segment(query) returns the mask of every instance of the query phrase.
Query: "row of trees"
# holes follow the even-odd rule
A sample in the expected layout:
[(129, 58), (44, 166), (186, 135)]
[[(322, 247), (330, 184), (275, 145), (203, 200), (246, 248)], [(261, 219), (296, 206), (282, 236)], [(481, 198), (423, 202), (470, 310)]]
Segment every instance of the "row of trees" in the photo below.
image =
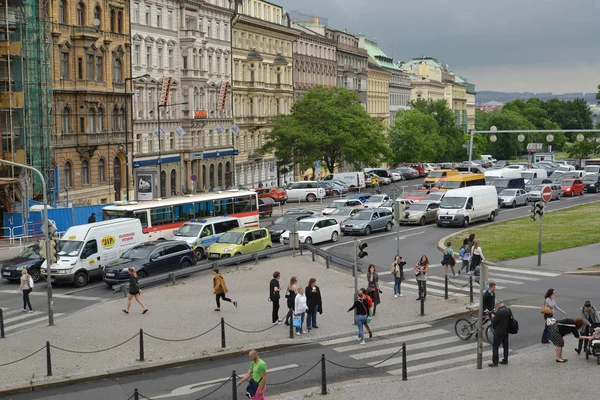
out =
[[(400, 111), (386, 135), (385, 128), (381, 122), (367, 114), (355, 93), (339, 87), (328, 89), (318, 87), (309, 92), (292, 106), (291, 114), (276, 117), (273, 129), (267, 134), (266, 143), (260, 151), (267, 153), (274, 152), (280, 172), (285, 174), (295, 163), (306, 169), (312, 167), (315, 160), (322, 160), (323, 165), (331, 172), (343, 164), (354, 168), (392, 163), (417, 161), (426, 162), (462, 161), (469, 155), (464, 145), (469, 143), (469, 135), (456, 125), (454, 112), (449, 109), (445, 100), (435, 101), (419, 100), (412, 102), (410, 110)], [(526, 101), (518, 100), (507, 103), (501, 110), (490, 112), (476, 111), (476, 130), (488, 130), (493, 125), (499, 130), (517, 130), (592, 129), (591, 111), (583, 99), (564, 101), (555, 99), (544, 102), (538, 99), (530, 99)], [(495, 143), (489, 141), (487, 135), (474, 135), (475, 156), (488, 153), (499, 159), (507, 159), (526, 152), (526, 144), (531, 142), (546, 143), (546, 133), (527, 134), (524, 142), (519, 142), (515, 135), (499, 134)], [(568, 150), (575, 157), (585, 157), (598, 152), (598, 142), (593, 134), (586, 134), (586, 140), (579, 142), (575, 140), (575, 135), (556, 133), (551, 144), (556, 151)]]

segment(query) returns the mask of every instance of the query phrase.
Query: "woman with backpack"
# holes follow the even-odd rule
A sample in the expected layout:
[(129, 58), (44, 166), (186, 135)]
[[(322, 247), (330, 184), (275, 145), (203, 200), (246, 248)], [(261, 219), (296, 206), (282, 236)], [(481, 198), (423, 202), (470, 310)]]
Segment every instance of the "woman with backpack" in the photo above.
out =
[(447, 276), (448, 267), (449, 265), (452, 271), (453, 275), (453, 276), (457, 276), (454, 268), (455, 264), (455, 258), (453, 250), (451, 246), (451, 242), (450, 241), (446, 243), (446, 246), (443, 251), (443, 257), (442, 262), (441, 262), (444, 267), (444, 275)]
[(27, 269), (23, 267), (22, 272), (22, 276), (20, 282), (19, 293), (22, 293), (23, 299), (23, 312), (27, 312), (27, 306), (29, 309), (29, 313), (33, 313), (32, 306), (30, 300), (29, 295), (33, 289), (34, 285), (33, 279), (28, 273)]
[(352, 310), (356, 310), (356, 314), (355, 319), (357, 324), (358, 330), (358, 340), (360, 341), (359, 345), (365, 345), (363, 327), (367, 320), (368, 314), (368, 304), (366, 299), (365, 299), (362, 291), (358, 289), (357, 295), (357, 299), (351, 308), (346, 311), (351, 312)]
[(463, 244), (459, 252), (459, 257), (462, 261), (462, 263), (461, 267), (458, 272), (459, 275), (464, 268), (466, 274), (469, 272), (469, 265), (471, 258), (471, 256), (469, 250), (468, 251), (469, 243), (468, 238), (464, 238)]

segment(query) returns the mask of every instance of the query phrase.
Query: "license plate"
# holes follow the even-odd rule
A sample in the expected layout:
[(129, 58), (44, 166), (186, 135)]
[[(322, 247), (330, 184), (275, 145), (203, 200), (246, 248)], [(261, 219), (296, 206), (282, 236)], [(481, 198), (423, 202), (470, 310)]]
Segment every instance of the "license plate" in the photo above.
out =
[(113, 273), (106, 273), (106, 277), (115, 277), (115, 274)]
[(210, 255), (211, 257), (220, 258), (220, 255), (215, 253), (210, 253)]
[(449, 221), (441, 221), (443, 225), (444, 224), (448, 224), (451, 222)]
[(11, 276), (11, 273), (7, 271), (1, 273), (3, 274), (1, 275), (6, 276)]

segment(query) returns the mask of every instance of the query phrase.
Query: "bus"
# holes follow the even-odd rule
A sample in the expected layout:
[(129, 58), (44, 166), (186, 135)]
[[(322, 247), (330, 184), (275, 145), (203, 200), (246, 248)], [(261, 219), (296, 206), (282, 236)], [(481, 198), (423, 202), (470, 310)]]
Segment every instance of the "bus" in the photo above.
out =
[(211, 217), (230, 216), (239, 218), (245, 227), (259, 226), (259, 214), (257, 193), (253, 191), (227, 191), (222, 192), (192, 195), (143, 202), (127, 201), (117, 202), (113, 205), (104, 207), (102, 213), (102, 220), (108, 220), (118, 218), (138, 218), (142, 225), (143, 232), (148, 235), (148, 240), (170, 239), (181, 225), (187, 221)]
[(441, 178), (434, 186), (434, 190), (445, 191), (466, 187), (482, 185), (486, 185), (486, 180), (484, 174), (474, 173), (463, 173), (465, 174), (460, 174), (449, 176), (445, 178)]

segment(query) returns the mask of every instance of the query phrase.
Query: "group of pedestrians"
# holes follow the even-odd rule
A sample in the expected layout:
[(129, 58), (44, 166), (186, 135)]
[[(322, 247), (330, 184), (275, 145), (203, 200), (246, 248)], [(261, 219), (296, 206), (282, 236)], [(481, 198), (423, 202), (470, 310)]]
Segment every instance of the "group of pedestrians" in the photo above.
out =
[[(286, 291), (285, 297), (288, 310), (285, 320), (285, 326), (292, 324), (297, 335), (309, 333), (313, 329), (318, 329), (317, 320), (317, 314), (323, 314), (322, 298), (320, 288), (318, 287), (316, 278), (310, 278), (306, 287), (298, 286), (298, 277), (292, 276)], [(281, 293), (280, 279), (281, 275), (279, 271), (275, 271), (269, 285), (269, 301), (272, 302), (272, 324), (281, 324), (283, 320), (279, 318), (279, 313)], [(304, 322), (306, 318), (306, 331), (303, 330)]]
[(469, 235), (469, 237), (464, 239), (458, 254), (455, 253), (449, 240), (446, 244), (446, 247), (442, 250), (443, 256), (441, 263), (444, 267), (444, 275), (447, 276), (449, 266), (454, 277), (456, 275), (455, 267), (457, 259), (461, 261), (461, 266), (458, 270), (458, 275), (464, 270), (465, 273), (479, 275), (481, 262), (485, 260), (479, 241), (476, 239), (476, 235), (473, 233)]

